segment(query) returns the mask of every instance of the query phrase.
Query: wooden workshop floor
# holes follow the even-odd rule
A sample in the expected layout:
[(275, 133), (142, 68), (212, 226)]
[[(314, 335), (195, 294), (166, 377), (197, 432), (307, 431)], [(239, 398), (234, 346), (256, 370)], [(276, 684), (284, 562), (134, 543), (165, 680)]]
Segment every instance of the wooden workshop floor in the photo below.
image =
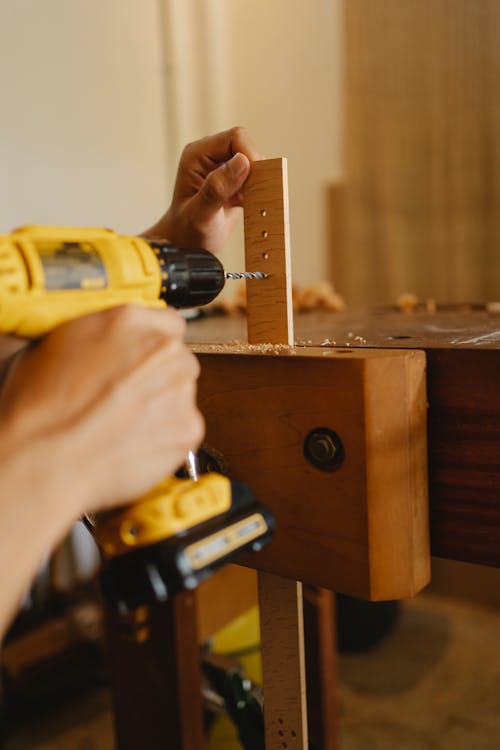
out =
[[(367, 654), (343, 656), (340, 663), (341, 750), (492, 750), (500, 746), (500, 609), (446, 599), (432, 594), (424, 594), (404, 605), (399, 623), (393, 633)], [(5, 745), (6, 750), (113, 750), (112, 725), (107, 691), (101, 690), (67, 706), (36, 724), (18, 731)]]

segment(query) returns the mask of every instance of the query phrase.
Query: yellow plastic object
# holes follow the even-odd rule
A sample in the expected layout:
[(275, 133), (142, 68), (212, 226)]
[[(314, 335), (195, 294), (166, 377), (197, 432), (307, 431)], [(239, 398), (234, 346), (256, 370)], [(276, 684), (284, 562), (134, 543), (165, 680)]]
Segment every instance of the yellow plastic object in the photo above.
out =
[[(257, 684), (262, 685), (262, 674), (260, 644), (260, 632), (259, 609), (255, 606), (235, 619), (219, 631), (214, 637), (212, 644), (213, 652), (234, 656), (235, 660), (241, 664), (245, 675)], [(238, 739), (237, 732), (231, 721), (225, 716), (221, 716), (216, 721), (211, 730), (208, 745), (208, 750), (241, 750), (241, 744)]]
[(48, 226), (27, 226), (0, 236), (0, 328), (2, 332), (27, 337), (40, 337), (59, 324), (88, 313), (128, 303), (142, 304), (153, 307), (164, 307), (165, 303), (159, 299), (162, 284), (161, 271), (154, 252), (148, 243), (140, 238), (120, 235), (111, 230), (99, 228), (75, 228)]
[(258, 606), (255, 606), (243, 613), (225, 626), (215, 635), (212, 641), (212, 650), (216, 653), (234, 656), (235, 660), (241, 664), (247, 677), (257, 684), (262, 684), (262, 674), (260, 650), (260, 623)]
[(111, 557), (164, 540), (195, 526), (200, 523), (229, 510), (231, 506), (231, 488), (230, 481), (227, 477), (214, 473), (200, 476), (199, 481), (169, 477), (130, 506), (98, 514), (93, 522), (93, 536), (105, 555)]

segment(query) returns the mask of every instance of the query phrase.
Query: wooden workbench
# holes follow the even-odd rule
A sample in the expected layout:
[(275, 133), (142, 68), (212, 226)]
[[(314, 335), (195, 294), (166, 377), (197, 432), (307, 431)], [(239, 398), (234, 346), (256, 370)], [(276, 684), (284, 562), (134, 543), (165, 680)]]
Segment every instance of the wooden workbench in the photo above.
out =
[[(318, 311), (295, 315), (295, 338), (300, 347), (321, 347), (326, 359), (334, 357), (332, 347), (346, 351), (357, 348), (374, 350), (392, 348), (425, 351), (427, 361), (429, 490), (432, 554), (442, 557), (500, 567), (500, 316), (486, 313), (484, 306), (439, 309), (434, 315), (421, 308), (407, 315), (390, 308), (362, 312), (330, 313)], [(195, 630), (186, 630), (186, 622), (194, 622), (193, 596), (188, 595), (154, 607), (152, 626), (155, 636), (146, 644), (138, 645), (116, 637), (116, 627), (111, 627), (110, 652), (115, 698), (118, 746), (125, 750), (147, 740), (150, 747), (161, 747), (168, 735), (171, 747), (198, 750), (201, 746), (199, 693), (191, 688), (200, 680)], [(332, 648), (333, 613), (328, 602), (323, 615), (307, 632), (318, 632), (306, 639), (321, 649), (312, 662), (325, 668), (313, 677), (313, 693), (325, 703), (314, 723), (319, 726), (326, 748), (336, 748), (334, 721), (335, 657), (325, 653), (324, 648)], [(241, 342), (246, 340), (246, 318), (213, 315), (189, 322), (187, 340), (192, 343), (222, 342)], [(166, 634), (172, 623), (179, 623), (172, 630), (184, 639), (173, 648)]]
[[(390, 307), (358, 312), (332, 313), (317, 311), (295, 315), (295, 338), (298, 345), (331, 347), (421, 349), (427, 352), (429, 481), (432, 554), (436, 556), (500, 567), (500, 315), (487, 312), (484, 305), (440, 306), (434, 314), (421, 307), (407, 314)], [(214, 314), (189, 322), (188, 339), (191, 343), (244, 341), (246, 336), (245, 316), (226, 316)]]
[[(231, 475), (246, 482), (275, 515), (277, 530), (271, 546), (242, 562), (258, 569), (261, 622), (266, 748), (305, 750), (308, 744), (304, 658), (302, 583), (337, 591), (368, 599), (396, 599), (414, 595), (429, 582), (429, 486), (433, 553), (441, 556), (498, 566), (500, 559), (500, 341), (499, 318), (473, 306), (433, 311), (418, 309), (407, 315), (391, 309), (339, 314), (315, 312), (297, 316), (293, 328), (285, 159), (256, 161), (245, 189), (245, 233), (246, 271), (266, 270), (266, 282), (247, 285), (248, 316), (206, 316), (189, 324), (188, 340), (200, 357), (199, 404), (207, 422), (206, 447), (213, 460), (220, 455)], [(202, 746), (199, 683), (196, 636), (196, 602), (190, 592), (169, 602), (159, 602), (146, 613), (149, 637), (129, 644), (115, 621), (110, 620), (110, 648), (115, 687), (118, 747), (122, 750), (143, 746), (162, 748), (168, 737), (171, 747), (198, 750)], [(331, 714), (335, 704), (333, 675), (331, 592), (326, 607), (313, 604), (317, 617), (305, 640), (318, 642), (318, 664), (323, 664), (316, 692), (322, 703), (322, 719)], [(336, 748), (335, 729), (322, 720), (321, 743), (327, 750)], [(144, 628), (141, 612), (136, 611), (134, 624)]]

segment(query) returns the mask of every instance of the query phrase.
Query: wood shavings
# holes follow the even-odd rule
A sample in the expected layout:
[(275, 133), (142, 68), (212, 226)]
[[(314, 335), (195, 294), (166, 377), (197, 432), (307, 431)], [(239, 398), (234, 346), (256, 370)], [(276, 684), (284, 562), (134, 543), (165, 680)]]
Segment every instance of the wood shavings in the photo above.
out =
[(270, 343), (256, 344), (250, 344), (240, 340), (233, 341), (217, 344), (196, 344), (192, 346), (197, 353), (212, 353), (265, 354), (273, 354), (277, 355), (285, 353), (290, 354), (294, 354), (293, 347), (286, 344), (274, 344)]
[(486, 311), (491, 314), (500, 314), (500, 301), (498, 302), (490, 302), (486, 303)]
[(396, 304), (402, 312), (407, 314), (413, 312), (417, 307), (419, 302), (418, 298), (414, 293), (404, 292), (397, 297)]
[[(301, 312), (321, 309), (333, 312), (342, 312), (346, 307), (344, 299), (334, 291), (332, 284), (326, 280), (302, 288), (297, 285), (292, 286), (292, 301), (294, 311)], [(244, 282), (234, 286), (234, 293), (231, 298), (225, 297), (219, 298), (205, 308), (208, 311), (218, 312), (229, 315), (237, 315), (244, 314), (247, 308), (246, 291), (246, 286)]]
[(293, 308), (299, 312), (322, 309), (334, 312), (340, 312), (346, 309), (346, 305), (344, 300), (339, 294), (335, 292), (332, 284), (328, 281), (319, 281), (302, 289), (294, 285), (293, 292)]

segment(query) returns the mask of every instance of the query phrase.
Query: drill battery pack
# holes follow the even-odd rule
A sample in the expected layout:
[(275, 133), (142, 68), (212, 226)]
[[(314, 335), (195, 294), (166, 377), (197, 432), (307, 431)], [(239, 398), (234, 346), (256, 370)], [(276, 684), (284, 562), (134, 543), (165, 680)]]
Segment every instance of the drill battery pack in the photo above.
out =
[(104, 560), (101, 572), (101, 584), (103, 597), (120, 612), (131, 611), (140, 606), (167, 599), (179, 592), (195, 588), (215, 570), (228, 562), (234, 561), (242, 552), (258, 551), (271, 540), (274, 530), (274, 518), (270, 510), (256, 501), (249, 489), (243, 484), (234, 480), (229, 480), (231, 489), (231, 504), (229, 509), (173, 536)]

